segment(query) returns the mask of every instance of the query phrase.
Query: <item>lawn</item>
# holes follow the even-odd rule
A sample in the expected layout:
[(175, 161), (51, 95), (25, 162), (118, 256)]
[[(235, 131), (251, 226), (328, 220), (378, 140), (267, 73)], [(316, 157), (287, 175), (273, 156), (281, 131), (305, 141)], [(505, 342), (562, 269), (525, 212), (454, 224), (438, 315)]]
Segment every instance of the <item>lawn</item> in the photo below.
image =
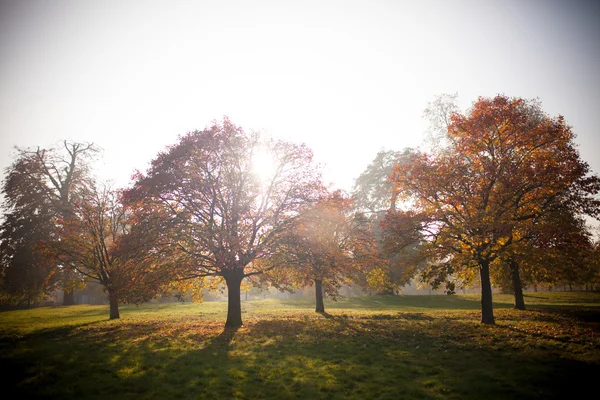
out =
[(589, 390), (594, 393), (600, 372), (600, 293), (531, 293), (526, 295), (527, 311), (512, 310), (512, 296), (494, 295), (496, 326), (481, 325), (478, 297), (469, 295), (441, 296), (375, 296), (326, 301), (326, 314), (316, 314), (312, 300), (264, 300), (243, 302), (244, 327), (234, 330), (224, 330), (226, 302), (153, 304), (123, 307), (120, 320), (108, 321), (108, 306), (45, 307), (36, 309), (0, 312), (0, 353), (2, 386), (9, 398), (88, 399), (510, 399), (578, 399)]

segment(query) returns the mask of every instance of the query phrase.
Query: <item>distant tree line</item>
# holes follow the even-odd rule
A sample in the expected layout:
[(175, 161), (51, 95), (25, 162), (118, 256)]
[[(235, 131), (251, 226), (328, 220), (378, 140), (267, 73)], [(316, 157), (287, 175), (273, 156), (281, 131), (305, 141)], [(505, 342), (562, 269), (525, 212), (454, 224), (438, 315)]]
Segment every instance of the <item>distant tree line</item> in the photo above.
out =
[(162, 296), (199, 296), (207, 290), (226, 286), (228, 295), (227, 326), (241, 326), (241, 290), (253, 286), (270, 286), (286, 291), (314, 286), (317, 312), (324, 312), (323, 295), (336, 299), (342, 286), (357, 285), (367, 291), (394, 294), (413, 281), (450, 292), (477, 284), (482, 288), (482, 323), (493, 324), (492, 284), (515, 294), (515, 308), (525, 309), (523, 289), (529, 285), (585, 285), (593, 289), (600, 285), (600, 244), (594, 240), (584, 217), (598, 218), (600, 180), (580, 158), (571, 129), (561, 117), (548, 117), (537, 102), (503, 96), (479, 98), (465, 114), (458, 111), (453, 96), (441, 96), (425, 110), (433, 129), (432, 150), (381, 151), (356, 181), (351, 195), (325, 185), (308, 147), (244, 131), (226, 118), (201, 131), (188, 132), (157, 155), (146, 172), (137, 172), (127, 188), (116, 188), (95, 178), (91, 166), (101, 150), (92, 143), (65, 142), (51, 148), (17, 149), (14, 161), (6, 170), (2, 184), (3, 218), (0, 227), (0, 304), (40, 305), (51, 293), (62, 289), (66, 306), (72, 302), (73, 291), (93, 280), (102, 286), (110, 303), (110, 319), (119, 318), (119, 304), (144, 302)]

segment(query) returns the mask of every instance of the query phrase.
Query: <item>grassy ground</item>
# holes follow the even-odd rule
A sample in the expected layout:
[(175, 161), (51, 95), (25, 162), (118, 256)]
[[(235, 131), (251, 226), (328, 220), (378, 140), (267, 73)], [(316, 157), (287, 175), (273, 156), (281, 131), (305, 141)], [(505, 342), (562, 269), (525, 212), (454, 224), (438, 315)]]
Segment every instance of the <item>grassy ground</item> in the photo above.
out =
[(236, 330), (224, 330), (226, 303), (144, 305), (123, 307), (121, 320), (109, 321), (107, 306), (50, 307), (0, 313), (0, 356), (3, 393), (11, 393), (10, 398), (87, 399), (273, 399), (547, 399), (582, 398), (588, 389), (595, 393), (600, 370), (600, 293), (536, 293), (526, 295), (527, 311), (513, 311), (511, 296), (495, 295), (496, 326), (481, 325), (478, 296), (403, 296), (350, 298), (326, 303), (327, 314), (316, 314), (312, 300), (268, 300), (243, 302), (244, 326)]

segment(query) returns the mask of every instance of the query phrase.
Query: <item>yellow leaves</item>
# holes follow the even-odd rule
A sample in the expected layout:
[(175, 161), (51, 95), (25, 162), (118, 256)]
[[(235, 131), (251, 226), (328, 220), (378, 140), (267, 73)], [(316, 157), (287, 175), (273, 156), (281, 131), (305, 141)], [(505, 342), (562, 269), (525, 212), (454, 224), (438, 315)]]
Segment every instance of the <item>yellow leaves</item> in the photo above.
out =
[(507, 237), (502, 237), (498, 239), (497, 238), (497, 243), (499, 246), (503, 246), (508, 242), (509, 238)]
[(370, 288), (379, 292), (387, 291), (393, 288), (393, 285), (391, 281), (390, 276), (387, 270), (379, 267), (378, 267), (366, 272), (366, 279), (368, 284)]

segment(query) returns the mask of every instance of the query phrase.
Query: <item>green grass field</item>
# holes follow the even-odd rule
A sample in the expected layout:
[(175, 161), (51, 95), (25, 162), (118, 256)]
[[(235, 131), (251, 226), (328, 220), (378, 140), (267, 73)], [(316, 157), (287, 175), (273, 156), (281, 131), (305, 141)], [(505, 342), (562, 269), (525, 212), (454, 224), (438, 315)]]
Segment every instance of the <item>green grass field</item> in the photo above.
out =
[(120, 320), (108, 321), (108, 306), (45, 307), (36, 309), (0, 312), (0, 356), (4, 399), (38, 398), (57, 399), (447, 399), (570, 399), (587, 398), (584, 393), (597, 391), (596, 379), (600, 376), (600, 293), (532, 293), (526, 295), (527, 311), (512, 310), (512, 296), (494, 295), (496, 326), (481, 325), (478, 297), (466, 295), (444, 296), (377, 296), (326, 301), (326, 314), (316, 314), (312, 300), (264, 300), (243, 302), (244, 326), (236, 330), (223, 330), (227, 303), (173, 303), (123, 307)]

